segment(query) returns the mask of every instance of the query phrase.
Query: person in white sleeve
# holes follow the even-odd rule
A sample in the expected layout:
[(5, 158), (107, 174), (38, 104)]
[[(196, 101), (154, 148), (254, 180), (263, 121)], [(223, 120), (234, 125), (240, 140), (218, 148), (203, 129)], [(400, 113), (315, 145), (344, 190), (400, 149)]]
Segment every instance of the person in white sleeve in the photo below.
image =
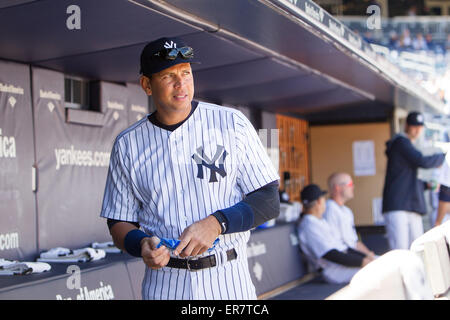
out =
[(309, 184), (301, 192), (301, 200), (304, 208), (297, 226), (297, 231), (299, 240), (300, 248), (313, 270), (320, 273), (324, 280), (331, 283), (349, 283), (354, 274), (374, 259), (357, 250), (351, 248), (344, 243), (323, 217), (325, 209), (325, 197), (326, 191), (322, 191), (316, 184)]
[(435, 226), (437, 226), (450, 219), (450, 154), (448, 152), (444, 162), (440, 169), (439, 182), (440, 186), (439, 193), (439, 201)]
[(328, 181), (329, 198), (326, 202), (326, 210), (323, 217), (328, 223), (337, 233), (342, 241), (349, 247), (360, 251), (369, 256), (375, 257), (375, 253), (366, 247), (362, 241), (360, 241), (355, 228), (354, 217), (352, 210), (344, 204), (354, 198), (354, 184), (352, 178), (349, 174), (342, 172), (337, 172), (329, 176)]
[(161, 38), (147, 44), (141, 54), (141, 71), (140, 84), (145, 93), (152, 96), (157, 110), (136, 123), (118, 135), (113, 146), (100, 217), (106, 218), (113, 240), (117, 247), (134, 256), (142, 258), (146, 266), (142, 287), (142, 299), (225, 299), (256, 299), (255, 288), (250, 277), (247, 259), (247, 244), (250, 234), (249, 230), (279, 216), (280, 205), (278, 191), (279, 177), (252, 124), (240, 111), (194, 100), (194, 79), (191, 64), (195, 62), (194, 49), (179, 38)]

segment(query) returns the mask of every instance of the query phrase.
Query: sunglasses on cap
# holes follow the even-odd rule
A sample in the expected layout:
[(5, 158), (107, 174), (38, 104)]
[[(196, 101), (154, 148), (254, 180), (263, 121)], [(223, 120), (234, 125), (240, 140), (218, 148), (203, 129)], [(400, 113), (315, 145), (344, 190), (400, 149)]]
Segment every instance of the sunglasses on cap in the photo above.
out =
[(192, 59), (194, 56), (194, 52), (192, 48), (190, 47), (184, 46), (186, 47), (176, 48), (166, 48), (154, 54), (154, 55), (166, 60), (176, 60), (179, 55), (184, 59)]

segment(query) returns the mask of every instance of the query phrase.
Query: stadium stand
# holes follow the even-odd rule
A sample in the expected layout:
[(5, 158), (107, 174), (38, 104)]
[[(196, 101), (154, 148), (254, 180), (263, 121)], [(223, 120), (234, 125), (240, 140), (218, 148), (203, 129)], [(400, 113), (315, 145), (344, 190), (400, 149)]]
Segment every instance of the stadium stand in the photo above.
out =
[(373, 50), (398, 67), (428, 91), (440, 99), (449, 106), (450, 96), (450, 73), (446, 70), (450, 63), (450, 21), (443, 17), (402, 17), (386, 18), (382, 20), (380, 29), (369, 30), (367, 26), (366, 17), (356, 16), (340, 16), (339, 19), (354, 32), (359, 35), (372, 46)]

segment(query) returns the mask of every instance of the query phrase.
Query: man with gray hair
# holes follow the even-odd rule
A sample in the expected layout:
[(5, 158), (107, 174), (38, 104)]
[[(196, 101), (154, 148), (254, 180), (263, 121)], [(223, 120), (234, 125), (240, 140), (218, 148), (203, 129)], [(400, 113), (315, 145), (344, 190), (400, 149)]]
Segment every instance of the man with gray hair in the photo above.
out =
[(335, 231), (343, 242), (349, 247), (360, 251), (373, 258), (376, 254), (366, 247), (362, 241), (360, 241), (355, 228), (354, 219), (354, 215), (351, 209), (345, 205), (346, 202), (354, 198), (354, 184), (352, 178), (349, 174), (342, 172), (336, 172), (329, 176), (328, 181), (328, 185), (330, 197), (326, 202), (326, 210), (324, 214), (324, 218)]

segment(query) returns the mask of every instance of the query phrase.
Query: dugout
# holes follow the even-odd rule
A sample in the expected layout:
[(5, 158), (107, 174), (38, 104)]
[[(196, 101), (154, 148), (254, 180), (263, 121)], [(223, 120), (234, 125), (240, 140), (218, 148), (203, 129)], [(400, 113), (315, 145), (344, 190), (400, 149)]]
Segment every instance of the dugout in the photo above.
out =
[[(98, 216), (106, 175), (106, 155), (110, 150), (115, 135), (153, 107), (137, 85), (140, 51), (149, 40), (168, 35), (182, 37), (194, 47), (201, 64), (194, 66), (196, 99), (241, 108), (257, 129), (278, 129), (284, 120), (303, 121), (303, 142), (283, 143), (287, 157), (299, 158), (290, 150), (302, 144), (302, 164), (297, 166), (284, 165), (301, 179), (292, 191), (293, 199), (304, 182), (316, 179), (309, 149), (311, 128), (317, 126), (371, 123), (385, 123), (389, 134), (398, 117), (397, 109), (416, 109), (439, 114), (444, 106), (413, 84), (392, 66), (375, 55), (370, 46), (311, 1), (249, 0), (200, 1), (88, 0), (77, 1), (79, 12), (79, 29), (73, 24), (77, 11), (67, 10), (74, 3), (64, 0), (6, 1), (0, 5), (0, 143), (0, 201), (0, 258), (34, 260), (39, 252), (57, 246), (74, 248), (110, 239), (105, 223)], [(253, 274), (259, 295), (302, 277), (306, 272), (300, 258), (281, 276), (271, 271), (271, 256), (277, 248), (267, 244), (264, 253), (251, 259), (261, 259)], [(73, 79), (90, 89), (86, 104), (75, 108), (65, 100)], [(252, 236), (254, 247), (267, 240), (257, 238), (277, 231), (294, 251), (296, 245), (289, 225), (256, 232)], [(10, 293), (12, 284), (0, 279), (0, 287)], [(54, 277), (66, 277), (61, 267), (56, 267)], [(292, 259), (297, 253), (288, 249), (285, 258)], [(106, 263), (92, 266), (100, 270), (108, 267)], [(291, 124), (287, 121), (282, 130), (289, 132)], [(282, 160), (275, 150), (274, 158)], [(122, 274), (128, 270), (121, 265)]]

